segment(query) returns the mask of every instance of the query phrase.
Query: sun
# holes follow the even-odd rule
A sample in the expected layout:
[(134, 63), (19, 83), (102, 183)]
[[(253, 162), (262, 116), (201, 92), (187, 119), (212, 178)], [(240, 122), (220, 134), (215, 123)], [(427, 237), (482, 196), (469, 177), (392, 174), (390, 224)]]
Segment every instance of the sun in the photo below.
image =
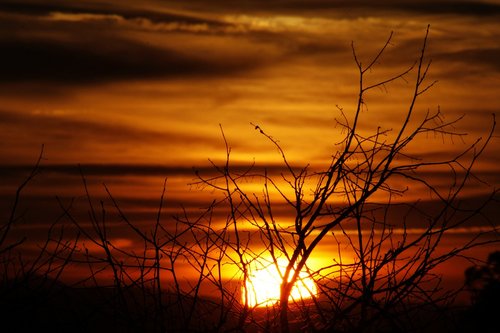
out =
[[(242, 302), (245, 303), (245, 287), (248, 295), (248, 307), (260, 307), (271, 306), (279, 300), (280, 296), (280, 289), (281, 281), (280, 274), (275, 264), (272, 264), (265, 267), (251, 270), (242, 289)], [(315, 282), (307, 272), (303, 271), (299, 273), (299, 278), (292, 289), (289, 299), (291, 301), (310, 298), (317, 293), (317, 287)], [(285, 265), (280, 263), (279, 266), (281, 271), (284, 272)]]

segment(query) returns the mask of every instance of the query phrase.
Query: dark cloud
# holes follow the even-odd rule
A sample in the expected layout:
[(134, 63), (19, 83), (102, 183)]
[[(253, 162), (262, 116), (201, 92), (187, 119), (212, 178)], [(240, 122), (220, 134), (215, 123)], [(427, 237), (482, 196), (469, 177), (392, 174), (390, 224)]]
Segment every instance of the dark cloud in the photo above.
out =
[(184, 54), (171, 50), (116, 37), (111, 39), (105, 38), (90, 39), (83, 36), (76, 36), (71, 41), (57, 42), (53, 40), (33, 39), (6, 39), (0, 40), (0, 60), (1, 72), (0, 81), (7, 82), (37, 81), (42, 82), (61, 82), (69, 84), (82, 84), (106, 82), (116, 80), (158, 78), (197, 77), (225, 75), (248, 69), (256, 65), (256, 62), (249, 62), (242, 59), (222, 59), (218, 61)]
[[(84, 175), (93, 176), (123, 176), (127, 175), (142, 176), (163, 176), (175, 174), (178, 175), (190, 174), (194, 175), (193, 168), (183, 167), (178, 167), (155, 165), (144, 165), (100, 164), (84, 164), (80, 166), (74, 165), (46, 165), (42, 166), (42, 172), (45, 174), (72, 175), (72, 176), (79, 175), (81, 171)], [(28, 175), (34, 166), (27, 165), (0, 165), (0, 171), (5, 178), (18, 177), (21, 175)]]
[(254, 12), (274, 14), (278, 12), (311, 11), (318, 11), (331, 9), (345, 15), (372, 15), (386, 11), (402, 11), (427, 14), (491, 15), (500, 15), (500, 5), (479, 1), (459, 1), (447, 0), (435, 1), (429, 0), (425, 1), (402, 1), (388, 0), (375, 2), (368, 0), (278, 0), (273, 1), (261, 0), (245, 0), (233, 2), (229, 5), (227, 1), (221, 0), (212, 1), (208, 3), (204, 0), (188, 0), (181, 3), (173, 1), (159, 1), (154, 4), (162, 11), (142, 10), (126, 6), (126, 2), (117, 2), (113, 4), (81, 3), (69, 2), (46, 3), (42, 4), (30, 1), (6, 2), (0, 5), (0, 11), (32, 15), (43, 15), (57, 11), (73, 13), (115, 14), (128, 18), (136, 18), (141, 17), (148, 18), (156, 22), (183, 21), (181, 22), (200, 23), (225, 24), (219, 21), (203, 18), (192, 15), (183, 15), (167, 11), (173, 6), (191, 9), (201, 12), (205, 11), (230, 12)]
[(500, 5), (491, 3), (486, 3), (475, 1), (430, 1), (424, 4), (417, 2), (401, 4), (393, 4), (394, 8), (405, 11), (416, 12), (427, 14), (447, 14), (470, 15), (487, 16), (500, 15)]
[[(191, 45), (189, 39), (184, 43), (175, 42), (175, 50), (169, 46), (169, 33), (186, 33), (186, 36), (202, 33), (210, 34), (222, 31), (229, 24), (215, 20), (171, 13), (167, 10), (154, 11), (129, 9), (119, 4), (112, 6), (73, 4), (37, 4), (25, 3), (0, 3), (0, 49), (0, 83), (52, 82), (72, 85), (104, 83), (121, 80), (218, 77), (243, 72), (258, 67), (267, 61), (265, 55), (256, 56), (255, 52), (241, 52), (229, 55), (222, 50), (215, 49), (213, 54), (204, 53)], [(137, 37), (137, 33), (164, 33), (164, 41), (153, 41)]]
[(128, 8), (121, 3), (117, 3), (112, 6), (106, 6), (102, 4), (90, 3), (83, 3), (69, 2), (53, 4), (47, 3), (13, 2), (0, 3), (0, 12), (36, 16), (45, 16), (55, 12), (59, 12), (71, 14), (80, 14), (117, 15), (126, 19), (147, 19), (153, 22), (158, 23), (180, 22), (194, 24), (208, 24), (218, 26), (226, 26), (227, 24), (216, 20), (168, 12), (164, 10), (160, 11), (133, 9)]
[(66, 144), (81, 144), (85, 142), (116, 143), (124, 144), (141, 142), (141, 144), (153, 143), (180, 144), (187, 146), (201, 142), (207, 145), (212, 144), (218, 147), (220, 143), (217, 139), (211, 142), (210, 138), (190, 132), (169, 132), (168, 130), (158, 131), (137, 127), (131, 127), (125, 124), (101, 122), (89, 120), (75, 119), (65, 115), (26, 114), (4, 111), (0, 110), (0, 129), (6, 130), (14, 128), (20, 131), (24, 131), (34, 137), (38, 138), (39, 142), (48, 142), (42, 140), (53, 140), (62, 141)]
[[(115, 213), (113, 206), (108, 195), (102, 186), (104, 182), (118, 204), (130, 219), (137, 222), (153, 220), (158, 209), (163, 179), (168, 176), (166, 199), (164, 210), (168, 215), (173, 214), (183, 215), (183, 208), (188, 215), (201, 213), (216, 198), (221, 199), (218, 193), (211, 191), (203, 191), (203, 187), (176, 183), (176, 177), (183, 176), (195, 181), (195, 173), (194, 168), (183, 166), (144, 165), (94, 164), (85, 164), (80, 166), (87, 183), (91, 199), (103, 201), (110, 216)], [(57, 196), (68, 205), (72, 198), (76, 199), (72, 212), (81, 215), (87, 221), (88, 203), (85, 198), (85, 191), (80, 172), (80, 167), (76, 165), (64, 164), (66, 165), (42, 165), (41, 171), (29, 184), (22, 194), (19, 212), (25, 212), (23, 217), (30, 227), (49, 225), (62, 212), (56, 200)], [(33, 167), (29, 165), (0, 165), (0, 183), (5, 186), (0, 189), (0, 217), (9, 213), (15, 194), (16, 189)], [(225, 207), (216, 211), (213, 218), (219, 220), (225, 220), (228, 211)], [(209, 166), (195, 168), (207, 177), (214, 175), (213, 167)], [(290, 207), (276, 202), (275, 209), (276, 213), (290, 212)], [(250, 169), (250, 165), (237, 165), (231, 169), (235, 172), (244, 172)], [(267, 169), (277, 172), (283, 168), (271, 166)], [(257, 168), (259, 173), (263, 173), (263, 167)], [(138, 192), (132, 189), (136, 187), (143, 189)], [(132, 190), (123, 190), (124, 186)]]
[[(431, 71), (445, 72), (457, 70), (455, 66), (449, 66), (455, 64), (460, 65), (461, 71), (456, 73), (450, 73), (445, 77), (452, 77), (469, 74), (471, 72), (481, 72), (480, 68), (487, 68), (489, 72), (500, 70), (500, 48), (477, 45), (477, 48), (468, 48), (460, 50), (450, 50), (450, 42), (456, 42), (440, 35), (433, 35), (433, 31), (431, 26), (425, 58), (434, 62)], [(391, 46), (382, 57), (382, 63), (400, 66), (409, 65), (416, 61), (422, 46), (423, 38), (409, 38), (405, 40), (398, 40), (398, 36), (396, 36)], [(462, 37), (464, 41), (472, 36), (458, 36), (457, 38)]]
[[(82, 171), (85, 176), (158, 176), (162, 177), (169, 176), (191, 176), (196, 177), (196, 173), (208, 178), (216, 175), (215, 168), (207, 163), (207, 166), (180, 166), (162, 165), (140, 164), (83, 164), (79, 166), (67, 164), (57, 165), (42, 165), (41, 169), (44, 174), (67, 176), (80, 176)], [(276, 175), (286, 171), (284, 167), (280, 165), (255, 166), (248, 164), (236, 164), (231, 167), (231, 172), (241, 174), (246, 173), (250, 171), (250, 174), (264, 174), (264, 169), (271, 175)], [(23, 175), (28, 175), (34, 166), (30, 165), (0, 165), (0, 172), (4, 178), (22, 178)]]
[[(71, 14), (90, 14), (116, 16), (127, 21), (146, 19), (150, 23), (179, 23), (207, 25), (203, 33), (232, 34), (222, 29), (218, 30), (211, 28), (232, 26), (227, 23), (213, 19), (169, 12), (168, 3), (157, 4), (159, 11), (132, 9), (123, 4), (108, 5), (64, 3), (50, 4), (6, 2), (0, 5), (0, 12), (28, 15), (34, 21), (27, 25), (18, 18), (10, 17), (10, 21), (1, 24), (7, 31), (11, 26), (14, 34), (0, 34), (0, 64), (2, 73), (0, 82), (10, 84), (35, 82), (61, 83), (70, 85), (95, 84), (126, 80), (184, 78), (207, 78), (239, 74), (278, 61), (264, 52), (248, 52), (229, 55), (219, 48), (212, 55), (202, 54), (186, 45), (175, 49), (129, 38), (123, 22), (106, 22), (105, 17), (99, 20), (85, 19), (71, 23), (62, 21), (52, 22), (38, 20), (55, 12)], [(229, 7), (227, 11), (244, 9), (262, 11), (277, 15), (282, 12), (312, 10), (321, 13), (322, 9), (344, 10), (355, 16), (374, 15), (382, 11), (390, 10), (429, 13), (491, 14), (500, 13), (500, 5), (471, 2), (454, 3), (445, 1), (434, 3), (407, 3), (403, 5), (390, 1), (379, 3), (375, 6), (369, 1), (316, 1), (239, 2)], [(302, 39), (297, 35), (285, 35), (263, 30), (249, 32), (243, 37), (255, 43), (255, 50), (260, 45), (278, 45), (290, 60), (294, 56), (326, 54), (330, 55), (346, 51), (347, 45), (320, 41), (306, 37)], [(499, 65), (495, 59), (499, 50), (489, 50), (476, 55), (494, 65)], [(182, 5), (200, 9), (207, 4), (192, 0)], [(214, 8), (228, 7), (226, 2), (214, 2)], [(474, 60), (473, 54), (465, 54), (467, 58)], [(138, 21), (134, 23), (139, 29), (142, 23)], [(37, 30), (46, 32), (37, 36)], [(396, 61), (403, 58), (399, 52)]]
[(440, 53), (432, 56), (437, 60), (445, 62), (459, 62), (471, 65), (478, 66), (488, 66), (491, 70), (500, 71), (500, 48), (479, 48), (477, 49), (467, 49), (455, 52), (450, 52)]
[[(64, 177), (69, 176), (76, 176), (80, 177), (82, 173), (86, 176), (91, 177), (122, 177), (133, 176), (160, 177), (191, 176), (195, 179), (197, 174), (204, 178), (210, 178), (218, 175), (216, 169), (210, 164), (196, 166), (174, 165), (142, 164), (92, 164), (84, 163), (80, 165), (72, 164), (42, 165), (41, 169), (43, 174), (47, 175)], [(236, 163), (230, 167), (233, 174), (262, 175), (266, 172), (271, 177), (281, 177), (281, 174), (289, 174), (283, 165), (275, 164), (263, 165), (241, 164)], [(29, 174), (33, 167), (32, 165), (0, 165), (0, 173), (3, 178), (16, 178), (20, 179)], [(417, 172), (420, 176), (431, 179), (449, 179), (452, 171), (444, 170), (436, 170), (428, 168), (423, 168)], [(481, 178), (485, 177), (499, 179), (500, 175), (493, 171), (476, 171), (475, 176)], [(426, 158), (437, 160), (442, 160), (447, 158), (446, 153), (430, 153), (425, 153)], [(457, 177), (462, 177), (465, 175), (464, 171), (455, 170)], [(319, 171), (310, 169), (310, 172)], [(223, 168), (222, 163), (219, 167)], [(298, 167), (295, 171), (299, 171)]]
[(252, 11), (262, 13), (276, 14), (278, 12), (287, 13), (300, 12), (301, 14), (314, 12), (320, 15), (336, 15), (346, 17), (375, 16), (387, 12), (403, 12), (427, 14), (447, 14), (492, 16), (491, 15), (500, 15), (500, 5), (496, 4), (476, 1), (434, 1), (430, 0), (426, 1), (406, 1), (404, 2), (392, 0), (380, 1), (375, 2), (368, 0), (287, 0), (268, 1), (264, 0), (257, 1), (247, 0), (239, 1), (227, 7), (227, 1), (211, 1), (210, 6), (206, 6), (206, 1), (200, 0), (192, 0), (183, 2), (183, 6), (199, 10), (206, 8), (207, 10), (232, 12), (237, 11)]

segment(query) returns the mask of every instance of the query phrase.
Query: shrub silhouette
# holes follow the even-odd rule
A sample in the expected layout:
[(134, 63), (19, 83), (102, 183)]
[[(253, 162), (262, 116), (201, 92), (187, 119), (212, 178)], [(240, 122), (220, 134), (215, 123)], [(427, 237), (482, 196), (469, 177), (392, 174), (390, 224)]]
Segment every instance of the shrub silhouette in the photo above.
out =
[(468, 332), (472, 331), (487, 332), (496, 332), (498, 329), (498, 313), (500, 313), (500, 251), (496, 251), (489, 254), (488, 258), (485, 264), (481, 266), (472, 266), (465, 271), (465, 277), (466, 287), (471, 291), (471, 296), (472, 306), (465, 311), (464, 318), (461, 323), (461, 327), (460, 332)]

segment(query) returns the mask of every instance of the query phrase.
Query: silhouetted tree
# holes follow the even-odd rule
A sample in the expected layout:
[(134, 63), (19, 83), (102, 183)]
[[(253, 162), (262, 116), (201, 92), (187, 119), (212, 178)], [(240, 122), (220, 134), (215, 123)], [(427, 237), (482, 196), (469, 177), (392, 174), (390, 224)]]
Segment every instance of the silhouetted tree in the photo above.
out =
[[(238, 259), (235, 263), (242, 272), (242, 279), (246, 279), (251, 265), (275, 265), (281, 273), (281, 291), (276, 311), (270, 311), (270, 329), (287, 332), (293, 327), (307, 327), (312, 330), (357, 331), (407, 331), (421, 322), (413, 320), (414, 313), (449, 302), (453, 294), (441, 292), (440, 277), (432, 272), (437, 266), (471, 248), (491, 241), (482, 239), (480, 234), (449, 252), (439, 251), (442, 240), (452, 231), (479, 216), (482, 209), (498, 192), (495, 188), (479, 207), (465, 207), (460, 195), (473, 178), (472, 169), (490, 140), (495, 126), (495, 119), (485, 139), (479, 139), (452, 158), (426, 162), (412, 154), (412, 144), (428, 136), (459, 138), (465, 135), (456, 131), (455, 124), (461, 119), (445, 120), (440, 110), (420, 115), (416, 110), (417, 100), (436, 83), (426, 83), (430, 64), (425, 57), (429, 27), (418, 58), (414, 64), (400, 73), (375, 82), (368, 81), (367, 77), (380, 61), (391, 41), (392, 34), (374, 58), (364, 64), (359, 60), (353, 43), (352, 49), (359, 76), (359, 88), (356, 107), (351, 113), (340, 109), (341, 118), (337, 124), (344, 136), (333, 153), (330, 163), (322, 169), (294, 165), (287, 157), (279, 142), (257, 125), (255, 129), (267, 138), (277, 149), (282, 158), (283, 170), (278, 176), (251, 166), (247, 171), (232, 167), (230, 146), (223, 134), (226, 145), (226, 164), (219, 166), (213, 163), (219, 177), (200, 177), (200, 184), (221, 192), (230, 211), (228, 226), (235, 234), (229, 257)], [(379, 127), (371, 134), (361, 128), (366, 96), (373, 90), (382, 88), (398, 79), (406, 80), (413, 74), (412, 91), (400, 127), (392, 130)], [(300, 278), (300, 271), (307, 271), (316, 281), (321, 292), (313, 298), (312, 304), (290, 304), (290, 292)], [(412, 185), (421, 185), (437, 198), (435, 207), (429, 212), (418, 202), (396, 203), (397, 199), (410, 193)], [(329, 263), (319, 269), (311, 267), (310, 260), (324, 243), (338, 243), (338, 253), (333, 253)], [(428, 170), (448, 171), (449, 184), (444, 190), (425, 177)], [(293, 218), (279, 219), (276, 212), (284, 202)], [(248, 190), (247, 183), (263, 185), (260, 193)], [(410, 231), (412, 215), (424, 224)], [(241, 232), (244, 224), (251, 225), (253, 231)], [(278, 267), (281, 260), (286, 260), (286, 268)], [(265, 249), (253, 252), (251, 245)], [(353, 253), (353, 258), (343, 257), (343, 253)]]

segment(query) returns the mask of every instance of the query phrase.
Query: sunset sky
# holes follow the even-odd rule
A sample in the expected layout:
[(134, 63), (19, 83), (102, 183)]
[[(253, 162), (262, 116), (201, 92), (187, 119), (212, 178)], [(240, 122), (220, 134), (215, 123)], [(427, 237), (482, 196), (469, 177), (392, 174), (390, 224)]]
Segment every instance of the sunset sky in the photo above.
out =
[[(464, 120), (457, 124), (457, 132), (468, 134), (463, 141), (431, 137), (417, 142), (410, 148), (416, 157), (438, 160), (464, 149), (477, 138), (486, 136), (492, 125), (492, 113), (498, 113), (500, 90), (500, 1), (361, 1), (325, 0), (227, 1), (223, 0), (145, 1), (36, 1), (0, 1), (0, 192), (2, 219), (6, 216), (16, 189), (35, 161), (43, 144), (43, 171), (24, 195), (25, 229), (53, 220), (60, 213), (55, 196), (65, 199), (83, 196), (77, 164), (81, 165), (97, 198), (104, 193), (100, 184), (104, 182), (127, 209), (138, 216), (153, 212), (157, 206), (164, 178), (168, 176), (167, 189), (168, 207), (186, 206), (195, 209), (206, 206), (211, 195), (189, 185), (195, 177), (193, 168), (204, 170), (210, 167), (209, 159), (222, 162), (226, 154), (219, 123), (231, 147), (233, 164), (243, 166), (255, 162), (260, 168), (279, 165), (280, 156), (272, 144), (250, 124), (257, 124), (279, 141), (294, 165), (319, 167), (330, 159), (342, 134), (335, 122), (341, 107), (349, 117), (355, 109), (358, 90), (358, 75), (351, 49), (352, 41), (362, 62), (367, 62), (383, 46), (390, 33), (395, 33), (387, 51), (368, 77), (370, 83), (404, 71), (418, 58), (428, 23), (430, 29), (426, 60), (432, 60), (428, 81), (439, 81), (416, 105), (417, 116), (440, 108), (447, 120), (464, 116)], [(396, 128), (402, 120), (410, 101), (414, 74), (367, 95), (361, 129)], [(477, 165), (477, 174), (491, 186), (472, 186), (466, 192), (471, 201), (500, 184), (499, 129)], [(442, 182), (437, 171), (434, 181)]]

